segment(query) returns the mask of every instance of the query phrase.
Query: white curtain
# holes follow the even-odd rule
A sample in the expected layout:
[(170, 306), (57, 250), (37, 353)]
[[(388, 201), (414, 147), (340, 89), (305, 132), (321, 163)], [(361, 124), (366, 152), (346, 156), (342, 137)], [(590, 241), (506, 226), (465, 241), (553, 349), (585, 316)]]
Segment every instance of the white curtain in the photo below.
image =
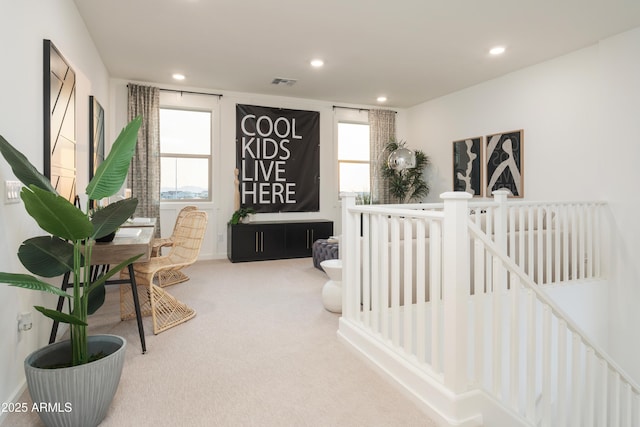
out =
[(382, 155), (386, 146), (390, 141), (394, 141), (396, 136), (395, 125), (395, 112), (388, 110), (369, 110), (370, 139), (371, 177), (371, 199), (372, 203), (391, 203), (391, 198), (389, 194), (388, 182), (383, 178), (381, 165), (384, 160)]
[(139, 217), (157, 218), (156, 225), (156, 236), (160, 237), (160, 145), (159, 122), (159, 88), (132, 84), (128, 84), (128, 120), (130, 121), (138, 116), (142, 116), (142, 122), (138, 136), (138, 140), (128, 176), (128, 185), (132, 190), (132, 196), (138, 198), (138, 205), (135, 215)]

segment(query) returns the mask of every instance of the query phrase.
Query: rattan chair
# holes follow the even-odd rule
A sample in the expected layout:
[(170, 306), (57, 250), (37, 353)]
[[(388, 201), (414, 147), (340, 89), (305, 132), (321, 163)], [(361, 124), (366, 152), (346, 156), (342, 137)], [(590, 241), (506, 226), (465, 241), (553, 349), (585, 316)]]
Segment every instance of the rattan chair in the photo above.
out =
[(185, 206), (178, 213), (172, 234), (170, 237), (160, 238), (155, 238), (152, 243), (152, 251), (151, 256), (155, 257), (161, 255), (161, 249), (164, 247), (169, 247), (173, 245), (173, 241), (177, 226), (187, 212), (198, 209), (196, 206)]
[[(138, 289), (140, 307), (143, 315), (151, 315), (153, 320), (154, 334), (158, 333), (184, 322), (195, 316), (195, 311), (168, 293), (163, 287), (161, 272), (180, 270), (194, 263), (198, 257), (206, 229), (207, 221), (207, 215), (204, 211), (194, 210), (187, 212), (177, 226), (173, 236), (173, 243), (168, 254), (164, 256), (152, 257), (147, 261), (134, 264), (135, 279)], [(135, 318), (135, 310), (130, 287), (121, 285), (121, 319), (126, 320)]]
[[(181, 209), (177, 217), (171, 237), (159, 238), (155, 238), (152, 244), (152, 249), (151, 256), (154, 257), (161, 255), (162, 248), (166, 247), (167, 248), (172, 246), (177, 227), (187, 212), (198, 209), (196, 206), (186, 206)], [(163, 286), (167, 286), (187, 281), (190, 278), (180, 270), (168, 270), (157, 273), (162, 276), (161, 279)]]

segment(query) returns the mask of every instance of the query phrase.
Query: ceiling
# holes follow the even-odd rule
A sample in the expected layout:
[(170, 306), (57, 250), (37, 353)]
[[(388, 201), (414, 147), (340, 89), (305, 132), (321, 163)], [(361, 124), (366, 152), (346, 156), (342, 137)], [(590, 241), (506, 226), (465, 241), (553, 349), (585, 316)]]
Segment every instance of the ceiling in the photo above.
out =
[[(341, 104), (374, 105), (378, 95), (387, 95), (386, 106), (403, 109), (596, 43), (602, 39), (640, 26), (640, 2), (635, 0), (108, 0), (74, 0), (111, 76), (116, 78), (215, 91), (233, 91), (314, 99)], [(502, 56), (492, 57), (487, 51), (495, 45), (504, 45), (507, 50)], [(293, 86), (271, 84), (274, 78), (297, 79)], [(308, 64), (316, 56), (325, 60), (325, 66), (317, 70)], [(178, 71), (187, 77), (179, 84), (170, 76)]]

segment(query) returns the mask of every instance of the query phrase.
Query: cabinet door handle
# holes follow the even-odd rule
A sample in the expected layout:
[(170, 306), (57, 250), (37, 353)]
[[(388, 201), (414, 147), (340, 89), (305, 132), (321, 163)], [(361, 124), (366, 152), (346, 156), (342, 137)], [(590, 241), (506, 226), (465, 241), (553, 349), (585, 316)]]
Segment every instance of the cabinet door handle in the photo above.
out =
[(264, 241), (264, 237), (263, 232), (260, 232), (261, 237), (260, 242), (260, 251), (263, 252)]
[(259, 236), (257, 230), (255, 233), (255, 251), (256, 253), (259, 252), (259, 245), (258, 240), (259, 242)]

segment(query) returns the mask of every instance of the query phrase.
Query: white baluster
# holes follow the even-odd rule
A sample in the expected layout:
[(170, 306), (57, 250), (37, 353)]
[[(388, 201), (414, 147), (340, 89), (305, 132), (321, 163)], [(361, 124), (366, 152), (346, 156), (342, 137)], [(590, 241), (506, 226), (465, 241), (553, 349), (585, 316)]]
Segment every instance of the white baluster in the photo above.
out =
[(581, 339), (579, 335), (572, 331), (573, 338), (572, 339), (572, 366), (571, 370), (572, 380), (572, 389), (571, 393), (572, 399), (572, 418), (571, 416), (572, 425), (576, 427), (581, 427), (581, 416), (583, 407), (581, 398), (582, 394), (582, 387), (581, 380), (582, 376), (581, 361)]
[(583, 423), (584, 426), (590, 426), (594, 425), (595, 395), (595, 375), (594, 375), (596, 363), (595, 362), (594, 350), (589, 346), (586, 351), (585, 383), (586, 389), (584, 403), (584, 413), (585, 417)]
[(426, 267), (431, 261), (426, 258), (425, 247), (426, 243), (425, 220), (421, 219), (416, 221), (416, 314), (416, 355), (419, 362), (424, 363), (426, 359), (426, 312), (426, 288), (427, 284), (425, 271)]
[(441, 345), (442, 331), (443, 329), (440, 318), (440, 314), (442, 309), (442, 253), (443, 249), (442, 244), (442, 230), (441, 223), (437, 221), (431, 221), (429, 237), (430, 243), (430, 257), (429, 266), (430, 270), (429, 289), (429, 297), (431, 305), (431, 357), (433, 370), (438, 373), (442, 372), (442, 363), (441, 356), (442, 350)]
[(613, 371), (613, 380), (611, 386), (611, 426), (620, 426), (621, 395), (621, 384), (619, 372)]
[(371, 216), (370, 226), (371, 234), (370, 238), (371, 250), (371, 271), (372, 271), (370, 279), (371, 284), (370, 289), (371, 303), (372, 319), (371, 328), (374, 333), (380, 333), (380, 317), (382, 314), (382, 307), (380, 301), (380, 289), (381, 285), (380, 280), (380, 267), (382, 264), (380, 260), (380, 249), (383, 245), (383, 243), (380, 239), (380, 214), (375, 214)]
[(545, 234), (543, 222), (543, 216), (544, 210), (541, 206), (536, 209), (537, 222), (536, 229), (537, 252), (535, 258), (537, 267), (536, 280), (535, 280), (538, 285), (545, 284), (544, 271), (543, 269), (545, 261), (544, 259), (543, 252), (545, 242), (544, 238)]
[(536, 333), (535, 296), (530, 289), (526, 291), (526, 317), (527, 321), (526, 328), (527, 350), (526, 357), (527, 368), (526, 393), (526, 415), (528, 419), (535, 422), (536, 418)]
[(568, 406), (567, 394), (567, 325), (565, 320), (560, 319), (558, 327), (558, 383), (557, 412), (557, 422), (559, 426), (567, 425), (567, 404)]
[(404, 223), (404, 234), (403, 238), (404, 244), (404, 269), (403, 278), (404, 292), (403, 311), (404, 315), (403, 320), (403, 338), (404, 350), (409, 354), (415, 354), (412, 349), (413, 339), (413, 301), (413, 246), (412, 223), (414, 220), (405, 216), (403, 223)]
[(390, 220), (391, 224), (391, 340), (394, 346), (400, 346), (400, 334), (399, 330), (400, 320), (400, 246), (399, 223), (398, 217), (392, 215)]
[(389, 292), (390, 288), (389, 265), (390, 240), (389, 235), (389, 223), (386, 215), (380, 215), (380, 239), (382, 251), (380, 261), (380, 284), (379, 288), (382, 314), (382, 324), (381, 333), (385, 341), (389, 339), (389, 322), (390, 320), (388, 314), (390, 313), (389, 306)]
[(601, 368), (600, 403), (599, 407), (601, 411), (598, 424), (599, 426), (608, 427), (609, 408), (608, 401), (610, 384), (609, 383), (609, 371), (607, 362), (603, 359), (601, 362)]
[(542, 378), (542, 425), (549, 427), (551, 424), (551, 382), (553, 377), (551, 369), (551, 349), (552, 345), (551, 320), (551, 310), (549, 306), (545, 305), (543, 306), (542, 321), (543, 319), (542, 331), (542, 370), (541, 374)]
[(370, 314), (371, 310), (370, 298), (371, 288), (371, 269), (374, 265), (371, 261), (370, 213), (364, 213), (362, 216), (362, 227), (363, 231), (362, 242), (362, 258), (363, 262), (362, 269), (362, 285), (359, 289), (360, 296), (362, 303), (362, 319), (363, 323), (367, 329), (371, 329), (371, 318)]
[(521, 286), (520, 279), (515, 275), (511, 275), (510, 279), (511, 287), (510, 292), (511, 300), (510, 339), (510, 386), (511, 404), (512, 408), (517, 408), (519, 404), (519, 397), (520, 360), (519, 356), (520, 352), (520, 321), (519, 310)]
[(492, 299), (493, 305), (492, 309), (493, 313), (492, 324), (492, 354), (493, 392), (499, 401), (502, 397), (502, 367), (504, 364), (502, 354), (502, 345), (503, 321), (502, 308), (503, 288), (507, 285), (504, 282), (502, 272), (504, 268), (500, 260), (494, 257), (493, 266), (493, 290)]

